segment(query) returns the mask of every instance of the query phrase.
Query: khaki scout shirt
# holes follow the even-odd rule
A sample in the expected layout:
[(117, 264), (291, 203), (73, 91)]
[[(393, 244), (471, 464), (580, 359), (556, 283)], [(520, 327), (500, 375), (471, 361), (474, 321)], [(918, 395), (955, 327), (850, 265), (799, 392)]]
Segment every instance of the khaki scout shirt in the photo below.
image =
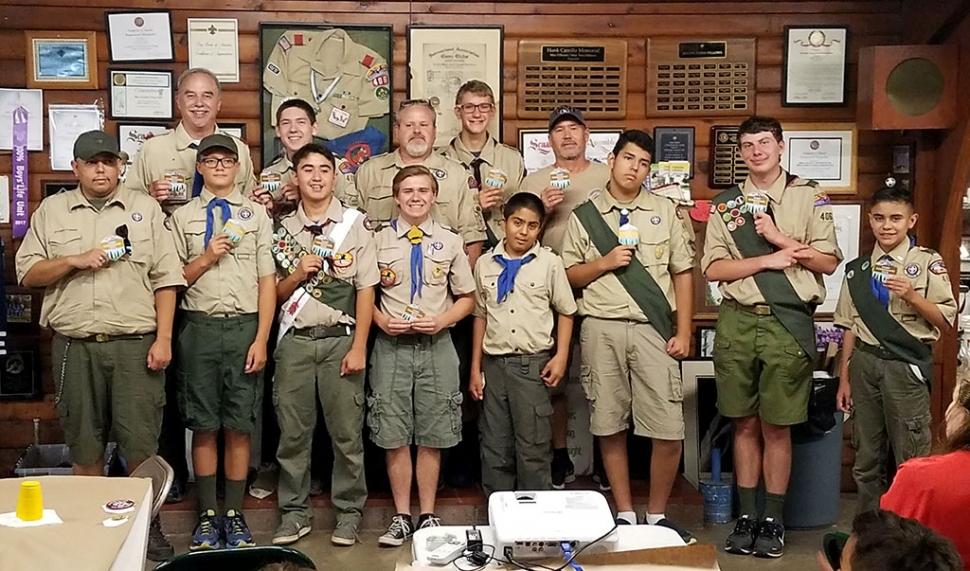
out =
[[(436, 178), (439, 186), (438, 194), (431, 211), (431, 217), (445, 226), (456, 229), (466, 244), (486, 240), (485, 223), (475, 195), (468, 185), (468, 174), (460, 163), (433, 153), (420, 164), (428, 168)], [(398, 208), (393, 198), (392, 185), (395, 175), (406, 166), (397, 150), (373, 157), (360, 165), (356, 175), (356, 184), (362, 207), (372, 221), (385, 224), (398, 215)]]
[(36, 262), (81, 254), (99, 246), (102, 239), (117, 234), (118, 226), (127, 225), (132, 253), (116, 261), (111, 261), (98, 270), (73, 271), (46, 288), (39, 323), (67, 336), (78, 338), (99, 334), (120, 335), (149, 333), (156, 330), (156, 313), (154, 292), (160, 288), (184, 286), (185, 282), (171, 235), (164, 227), (165, 216), (155, 200), (147, 195), (119, 187), (98, 212), (79, 189), (49, 197), (43, 201), (32, 217), (28, 231), (16, 255), (17, 278), (20, 283)]
[(329, 140), (364, 129), (370, 117), (379, 117), (388, 114), (390, 97), (389, 69), (386, 60), (376, 52), (353, 41), (341, 28), (322, 31), (285, 31), (274, 47), (263, 72), (263, 85), (272, 95), (271, 117), (274, 126), (276, 109), (287, 99), (299, 98), (311, 104), (317, 111), (320, 136)]
[[(904, 240), (888, 254), (877, 243), (870, 257), (870, 263), (874, 265), (886, 254), (890, 255), (897, 270), (896, 277), (909, 278), (915, 291), (938, 307), (947, 321), (953, 325), (957, 312), (957, 305), (942, 257), (935, 250), (919, 247), (910, 247), (908, 240)], [(889, 313), (905, 330), (918, 339), (931, 344), (939, 338), (941, 332), (923, 317), (915, 308), (890, 291)], [(834, 323), (851, 331), (862, 341), (871, 345), (881, 345), (863, 322), (849, 292), (847, 280), (843, 279), (839, 300), (834, 316)]]
[[(596, 194), (590, 199), (614, 233), (618, 232), (621, 209), (629, 210), (629, 222), (639, 230), (639, 240), (635, 254), (664, 293), (673, 311), (677, 311), (673, 286), (672, 275), (691, 270), (695, 253), (682, 221), (676, 217), (676, 206), (666, 198), (642, 190), (631, 203), (620, 204), (607, 190)], [(647, 317), (612, 271), (605, 273), (585, 287), (579, 309), (580, 314), (606, 319), (625, 319), (647, 322)], [(602, 257), (577, 217), (573, 213), (569, 219), (563, 244), (562, 258), (566, 267), (593, 262)]]
[[(347, 161), (339, 157), (335, 157), (336, 162), (335, 175), (335, 182), (333, 194), (343, 205), (356, 208), (359, 204), (359, 199), (354, 182), (354, 174), (344, 165), (350, 165)], [(285, 183), (294, 172), (294, 168), (290, 159), (284, 154), (263, 169), (262, 173), (273, 173), (281, 175), (281, 183)], [(271, 193), (274, 201), (280, 201), (282, 197), (282, 190)]]
[(507, 177), (504, 190), (502, 201), (484, 213), (486, 223), (497, 238), (502, 239), (505, 235), (503, 222), (504, 216), (502, 210), (505, 202), (519, 190), (525, 175), (525, 170), (523, 157), (516, 149), (499, 143), (489, 136), (488, 140), (478, 156), (467, 149), (458, 136), (453, 138), (450, 144), (441, 150), (441, 154), (446, 157), (459, 162), (467, 169), (469, 180), (469, 186), (477, 191), (481, 191), (474, 177), (473, 161), (478, 158), (484, 161), (479, 170), (484, 188), (488, 172), (492, 167), (503, 171)]
[(525, 256), (535, 255), (534, 259), (523, 264), (516, 275), (514, 287), (500, 304), (497, 299), (498, 281), (504, 268), (494, 259), (499, 255), (507, 257), (504, 240), (492, 250), (480, 257), (475, 266), (476, 296), (475, 316), (486, 318), (486, 329), (483, 344), (483, 352), (489, 355), (532, 354), (548, 350), (555, 344), (552, 335), (555, 319), (554, 313), (569, 315), (576, 313), (577, 307), (561, 258), (548, 248), (536, 243)]
[[(272, 236), (272, 224), (263, 206), (245, 197), (237, 189), (224, 199), (230, 204), (231, 217), (246, 229), (243, 239), (186, 289), (182, 304), (185, 310), (220, 316), (233, 316), (258, 312), (258, 281), (260, 277), (275, 274), (275, 263), (271, 252)], [(206, 210), (210, 201), (217, 198), (204, 187), (200, 195), (171, 214), (170, 224), (175, 240), (176, 249), (183, 265), (187, 265), (205, 252)], [(213, 237), (220, 233), (224, 224), (220, 208), (214, 208), (213, 213), (214, 226)]]
[[(433, 317), (441, 315), (453, 305), (453, 297), (475, 292), (475, 284), (471, 269), (460, 237), (452, 231), (430, 218), (418, 226), (424, 233), (421, 246), (424, 255), (423, 266), (423, 284), (420, 297), (416, 294), (413, 303), (427, 315)], [(389, 224), (381, 229), (375, 236), (377, 247), (377, 261), (381, 277), (380, 310), (389, 317), (400, 318), (411, 301), (411, 275), (410, 268), (411, 244), (406, 235), (411, 227), (402, 220), (398, 220), (396, 230)]]
[[(190, 200), (196, 171), (197, 152), (195, 146), (201, 141), (191, 139), (180, 121), (174, 130), (169, 130), (146, 141), (139, 151), (131, 168), (126, 176), (125, 184), (127, 188), (147, 193), (152, 182), (163, 179), (167, 173), (177, 172), (186, 178), (187, 194)], [(248, 145), (236, 137), (232, 137), (237, 147), (240, 167), (236, 179), (237, 190), (246, 195), (257, 186)], [(163, 203), (163, 209), (169, 214), (184, 203)], [(215, 132), (228, 135), (217, 127)]]
[[(833, 255), (840, 261), (844, 258), (837, 242), (831, 207), (827, 195), (811, 181), (796, 179), (786, 188), (787, 173), (783, 172), (765, 193), (769, 196), (774, 223), (783, 234), (824, 254)], [(714, 261), (725, 259), (743, 259), (720, 213), (711, 213), (707, 226), (704, 250), (701, 266), (705, 273)], [(825, 300), (825, 289), (822, 276), (799, 264), (783, 270), (802, 302), (820, 304)], [(765, 299), (752, 276), (731, 282), (720, 282), (719, 288), (723, 296), (746, 306), (765, 303)], [(742, 185), (742, 193), (747, 194), (758, 190), (748, 177)]]
[[(343, 267), (331, 266), (334, 277), (352, 285), (358, 290), (376, 286), (380, 280), (373, 234), (364, 227), (364, 215), (359, 215), (335, 254), (343, 254), (342, 259), (349, 259), (350, 263)], [(302, 201), (294, 212), (282, 218), (280, 222), (293, 237), (308, 251), (312, 247), (313, 235), (305, 228), (322, 223), (324, 236), (329, 236), (336, 225), (342, 221), (346, 210), (338, 200), (332, 200), (326, 213), (321, 220), (312, 220), (306, 216)], [(354, 324), (354, 318), (315, 299), (310, 299), (294, 320), (294, 327), (301, 328), (320, 326), (333, 326), (339, 324)], [(281, 281), (290, 273), (278, 267), (278, 276)]]
[[(587, 168), (579, 173), (571, 173), (570, 178), (570, 183), (563, 192), (565, 198), (546, 218), (544, 233), (541, 240), (542, 244), (551, 247), (556, 253), (561, 253), (563, 248), (563, 241), (567, 225), (573, 209), (592, 195), (593, 191), (605, 189), (612, 173), (606, 164), (591, 162)], [(526, 176), (520, 189), (541, 196), (542, 191), (550, 185), (550, 172), (558, 167), (553, 164)]]

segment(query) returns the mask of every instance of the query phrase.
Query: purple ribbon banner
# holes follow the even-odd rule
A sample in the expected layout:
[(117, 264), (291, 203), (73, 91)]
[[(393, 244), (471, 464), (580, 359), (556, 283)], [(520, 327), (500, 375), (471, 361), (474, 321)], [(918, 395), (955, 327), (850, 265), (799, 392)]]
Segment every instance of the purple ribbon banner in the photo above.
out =
[(28, 140), (28, 111), (21, 105), (13, 113), (13, 164), (13, 238), (22, 238), (26, 234), (28, 227), (28, 154), (27, 150)]

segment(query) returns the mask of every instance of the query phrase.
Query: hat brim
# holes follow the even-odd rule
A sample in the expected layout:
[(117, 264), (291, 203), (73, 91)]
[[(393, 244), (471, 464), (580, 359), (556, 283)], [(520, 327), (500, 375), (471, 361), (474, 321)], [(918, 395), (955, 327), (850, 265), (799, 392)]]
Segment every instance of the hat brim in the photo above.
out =
[(549, 124), (549, 130), (551, 130), (560, 123), (565, 120), (571, 120), (585, 127), (586, 127), (586, 122), (581, 118), (571, 113), (564, 113), (554, 118)]

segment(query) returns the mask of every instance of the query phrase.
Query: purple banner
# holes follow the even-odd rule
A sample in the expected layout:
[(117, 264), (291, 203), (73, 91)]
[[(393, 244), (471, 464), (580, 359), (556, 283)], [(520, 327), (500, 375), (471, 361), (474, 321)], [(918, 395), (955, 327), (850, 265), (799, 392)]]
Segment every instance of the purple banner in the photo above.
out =
[(13, 197), (13, 238), (21, 238), (26, 234), (28, 227), (28, 155), (27, 151), (28, 139), (28, 111), (21, 105), (13, 113)]

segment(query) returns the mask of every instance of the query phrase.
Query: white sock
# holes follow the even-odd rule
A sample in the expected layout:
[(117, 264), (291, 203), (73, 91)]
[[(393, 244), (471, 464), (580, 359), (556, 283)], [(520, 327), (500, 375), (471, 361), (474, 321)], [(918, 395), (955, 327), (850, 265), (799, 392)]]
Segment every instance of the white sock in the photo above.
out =
[(637, 521), (637, 517), (635, 511), (626, 511), (622, 512), (617, 512), (617, 519), (621, 519), (628, 522), (632, 525), (636, 525)]
[(661, 513), (662, 514), (652, 514), (646, 513), (646, 523), (653, 525), (657, 524), (660, 520), (665, 519), (665, 514)]

